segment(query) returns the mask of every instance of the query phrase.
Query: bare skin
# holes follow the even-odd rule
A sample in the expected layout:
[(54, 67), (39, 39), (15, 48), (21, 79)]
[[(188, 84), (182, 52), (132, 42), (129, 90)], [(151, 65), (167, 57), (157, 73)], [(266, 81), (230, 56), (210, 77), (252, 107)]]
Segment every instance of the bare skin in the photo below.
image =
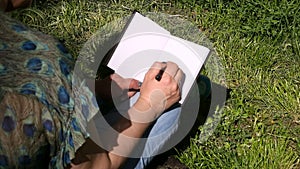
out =
[[(108, 100), (113, 98), (120, 99), (131, 97), (137, 92), (133, 91), (128, 91), (128, 89), (140, 89), (140, 95), (137, 101), (128, 111), (129, 119), (123, 118), (113, 126), (118, 132), (119, 134), (116, 139), (117, 145), (110, 151), (104, 150), (96, 144), (90, 139), (87, 139), (84, 145), (76, 151), (76, 155), (71, 164), (66, 168), (79, 169), (118, 169), (126, 161), (126, 154), (130, 154), (135, 145), (134, 143), (129, 145), (124, 136), (128, 136), (134, 138), (140, 138), (155, 118), (159, 117), (159, 115), (175, 103), (180, 100), (180, 91), (178, 84), (182, 78), (183, 73), (175, 63), (169, 62), (165, 63), (155, 62), (145, 76), (142, 87), (138, 87), (138, 81), (133, 79), (124, 79), (120, 76), (116, 74), (111, 75), (110, 78), (104, 80), (96, 81), (95, 86), (96, 95), (97, 93), (103, 98)], [(4, 11), (10, 11), (19, 8), (27, 7), (31, 4), (31, 0), (0, 0), (0, 8)], [(156, 81), (155, 77), (163, 67), (166, 67), (165, 72), (160, 81)], [(125, 155), (118, 155), (121, 150)], [(113, 90), (109, 90), (112, 86)]]
[[(76, 157), (72, 162), (69, 168), (78, 169), (83, 169), (87, 168), (92, 169), (115, 169), (120, 167), (125, 161), (127, 157), (118, 155), (116, 152), (122, 151), (129, 154), (135, 145), (133, 144), (128, 145), (121, 135), (129, 136), (135, 138), (140, 138), (151, 123), (153, 116), (154, 118), (158, 117), (161, 113), (172, 105), (180, 100), (180, 93), (178, 83), (181, 79), (183, 74), (176, 64), (171, 62), (163, 63), (155, 62), (145, 76), (143, 84), (140, 89), (140, 96), (138, 100), (128, 111), (129, 113), (138, 114), (145, 113), (145, 118), (134, 120), (123, 118), (113, 127), (120, 133), (117, 139), (117, 144), (111, 151), (107, 151), (96, 145), (92, 140), (88, 139), (84, 145), (77, 151)], [(162, 77), (161, 81), (155, 80), (155, 77), (159, 71), (163, 66), (167, 66), (166, 70)], [(142, 121), (149, 118), (151, 119), (150, 121)]]

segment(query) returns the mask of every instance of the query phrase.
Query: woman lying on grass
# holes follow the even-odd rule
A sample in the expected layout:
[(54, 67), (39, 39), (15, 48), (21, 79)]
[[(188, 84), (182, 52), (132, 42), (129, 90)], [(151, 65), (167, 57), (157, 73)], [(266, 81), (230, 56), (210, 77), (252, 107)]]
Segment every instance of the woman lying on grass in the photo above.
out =
[[(95, 81), (95, 96), (86, 83), (73, 74), (74, 61), (63, 45), (52, 37), (31, 29), (1, 13), (0, 18), (0, 112), (0, 168), (106, 168), (144, 168), (159, 150), (153, 150), (152, 147), (163, 147), (171, 136), (174, 131), (168, 133), (165, 137), (150, 145), (146, 142), (140, 158), (127, 158), (135, 147), (136, 143), (129, 143), (122, 137), (138, 138), (142, 137), (146, 131), (148, 138), (160, 131), (168, 130), (170, 124), (174, 124), (180, 112), (180, 107), (161, 114), (172, 105), (180, 100), (180, 94), (178, 83), (183, 74), (176, 64), (169, 62), (165, 63), (155, 62), (145, 76), (143, 84), (139, 86), (138, 81), (133, 79), (125, 79), (116, 74), (112, 75), (105, 79)], [(129, 118), (120, 117), (111, 125), (118, 133), (109, 150), (99, 146), (90, 138), (86, 127), (89, 119), (93, 118), (100, 111), (95, 97), (106, 98), (103, 92), (113, 86), (115, 86), (114, 90), (123, 90), (119, 93), (124, 93), (129, 97), (133, 96), (135, 92), (127, 92), (129, 88), (140, 90), (140, 95), (136, 103), (128, 109), (128, 117), (134, 117), (134, 121)], [(155, 76), (163, 67), (167, 67), (160, 81), (155, 80)], [(107, 139), (108, 135), (99, 135), (100, 139)], [(8, 1), (1, 0), (1, 4), (6, 5)], [(2, 9), (7, 9), (5, 5)], [(14, 4), (14, 1), (8, 3)]]

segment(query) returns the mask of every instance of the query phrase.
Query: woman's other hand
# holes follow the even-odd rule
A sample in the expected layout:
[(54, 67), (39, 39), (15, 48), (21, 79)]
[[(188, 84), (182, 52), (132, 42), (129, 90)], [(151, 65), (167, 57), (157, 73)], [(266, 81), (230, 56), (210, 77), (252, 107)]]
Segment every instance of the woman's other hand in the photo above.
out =
[[(116, 89), (117, 91), (113, 90), (112, 89), (112, 94), (113, 98), (115, 98), (127, 96), (127, 98), (129, 98), (135, 95), (137, 91), (138, 91), (140, 87), (139, 85), (139, 81), (135, 79), (129, 78), (124, 78), (119, 75), (115, 73), (110, 76), (112, 80), (112, 85), (115, 85)], [(118, 92), (118, 88), (120, 90), (118, 94), (117, 92)]]
[[(104, 79), (98, 80), (95, 81), (95, 91), (97, 96), (108, 102), (112, 101), (116, 101), (118, 102), (126, 100), (131, 97), (134, 96), (139, 89), (139, 81), (131, 78), (124, 78), (117, 74), (113, 74), (108, 77)], [(129, 90), (129, 89), (133, 89), (134, 90)]]

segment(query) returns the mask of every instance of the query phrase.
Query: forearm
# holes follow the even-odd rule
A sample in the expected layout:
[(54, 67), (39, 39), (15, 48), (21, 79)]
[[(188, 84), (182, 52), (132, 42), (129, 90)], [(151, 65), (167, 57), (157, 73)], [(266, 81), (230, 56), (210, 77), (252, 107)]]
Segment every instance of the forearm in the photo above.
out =
[(162, 112), (157, 110), (140, 97), (139, 100), (128, 110), (127, 114), (123, 114), (123, 115), (119, 122), (113, 126), (118, 134), (116, 145), (112, 150), (113, 151), (108, 152), (108, 155), (112, 164), (113, 168), (117, 168), (121, 166), (127, 158), (131, 156), (131, 155), (136, 156), (136, 152), (132, 152), (138, 144), (138, 143), (145, 132), (152, 123)]
[[(90, 158), (91, 168), (119, 168), (124, 162), (133, 152), (134, 148), (140, 140), (145, 131), (149, 126), (161, 113), (180, 100), (180, 92), (178, 84), (184, 73), (179, 69), (177, 65), (171, 62), (163, 63), (155, 62), (145, 76), (143, 84), (140, 88), (140, 96), (136, 103), (129, 109), (127, 114), (123, 117), (113, 126), (115, 130), (109, 130), (104, 127), (103, 130), (97, 130), (97, 134), (99, 135), (99, 140), (102, 147), (101, 151), (92, 153), (93, 149), (84, 154), (93, 154), (86, 156)], [(136, 86), (131, 83), (124, 83), (123, 87), (119, 87), (122, 89), (128, 89), (135, 86), (138, 88), (138, 81), (135, 81)], [(164, 68), (165, 72), (160, 81), (155, 79), (156, 75)], [(116, 75), (117, 76), (111, 76), (117, 84), (120, 84), (120, 77)], [(117, 90), (111, 90), (111, 92), (115, 92)], [(94, 143), (98, 149), (98, 146)]]
[(143, 135), (147, 128), (149, 127), (150, 123), (140, 123), (131, 121), (125, 118), (121, 118), (119, 122), (114, 126), (117, 131), (119, 134), (117, 140), (117, 146), (116, 146), (111, 150), (113, 151), (108, 152), (108, 156), (111, 162), (112, 166), (112, 168), (118, 168), (125, 162), (127, 158), (138, 143), (138, 142)]
[[(131, 152), (137, 144), (140, 138), (144, 133), (151, 123), (151, 122), (144, 123), (130, 120), (122, 116), (116, 124), (112, 126), (116, 132), (112, 132), (111, 130), (99, 131), (100, 138), (102, 142), (100, 146), (104, 146), (101, 148), (94, 142), (90, 139), (87, 139), (86, 143), (80, 148), (76, 155), (76, 159), (73, 160), (73, 164), (80, 164), (78, 165), (73, 165), (72, 168), (90, 168), (88, 169), (94, 168), (98, 168), (96, 169), (102, 168), (106, 169), (113, 168), (118, 168), (124, 163)], [(133, 107), (129, 109), (128, 114), (134, 113), (141, 113), (136, 111)]]

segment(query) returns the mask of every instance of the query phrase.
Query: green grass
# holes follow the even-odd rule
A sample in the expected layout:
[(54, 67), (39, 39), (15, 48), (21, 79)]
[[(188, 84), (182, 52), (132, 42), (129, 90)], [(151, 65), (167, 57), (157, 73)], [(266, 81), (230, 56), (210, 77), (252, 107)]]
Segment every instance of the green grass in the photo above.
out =
[(93, 1), (75, 0), (73, 1), (55, 1), (35, 2), (32, 8), (13, 13), (14, 16), (31, 26), (65, 41), (72, 54), (76, 57), (84, 42), (101, 26), (115, 18), (129, 14), (131, 9), (137, 9), (143, 12), (152, 11), (183, 15), (198, 26), (214, 44), (217, 53), (225, 68), (226, 80), (226, 87), (232, 89), (231, 96), (225, 107), (222, 119), (213, 135), (205, 143), (200, 143), (198, 136), (203, 126), (199, 126), (198, 134), (192, 137), (189, 147), (183, 150), (179, 150), (177, 156), (179, 160), (191, 168), (261, 168), (265, 169), (300, 168), (300, 144), (299, 140), (300, 126), (300, 75), (299, 71), (300, 63), (300, 2), (296, 0), (271, 1), (249, 0), (233, 0), (229, 1), (197, 0), (152, 1), (148, 0), (140, 1), (127, 0)]
[[(238, 169), (243, 168), (269, 168), (267, 169), (295, 168), (297, 167), (298, 159), (297, 153), (290, 147), (285, 139), (279, 138), (275, 139), (271, 137), (267, 137), (263, 138), (258, 138), (249, 140), (248, 142), (236, 143), (225, 142), (223, 146), (210, 146), (217, 144), (216, 142), (208, 141), (203, 148), (199, 148), (196, 144), (192, 144), (186, 151), (187, 152), (181, 154), (180, 160), (192, 168), (234, 168)], [(196, 142), (198, 140), (193, 140)]]

